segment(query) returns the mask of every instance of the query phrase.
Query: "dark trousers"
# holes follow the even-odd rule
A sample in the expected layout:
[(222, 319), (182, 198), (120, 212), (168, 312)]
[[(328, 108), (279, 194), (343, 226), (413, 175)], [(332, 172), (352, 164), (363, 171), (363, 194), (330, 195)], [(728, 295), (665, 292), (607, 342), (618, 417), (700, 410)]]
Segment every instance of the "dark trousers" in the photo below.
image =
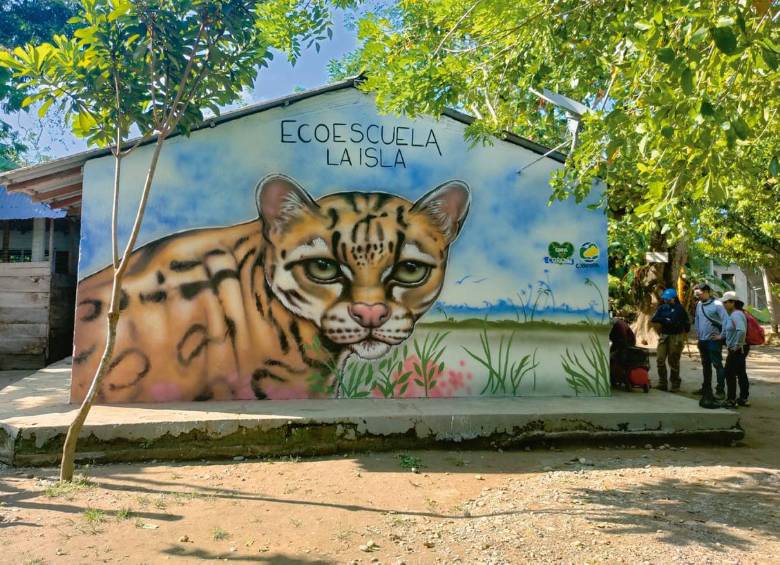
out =
[(714, 367), (716, 371), (717, 385), (717, 389), (722, 390), (725, 388), (725, 376), (722, 358), (722, 350), (723, 342), (719, 340), (699, 340), (698, 347), (701, 357), (704, 379), (702, 387), (705, 393), (712, 390), (712, 368)]
[(749, 345), (746, 345), (738, 350), (728, 350), (725, 368), (725, 376), (727, 388), (727, 399), (731, 401), (736, 400), (736, 388), (738, 383), (740, 392), (739, 397), (742, 400), (746, 400), (749, 395), (749, 383), (746, 372), (746, 358), (749, 352)]

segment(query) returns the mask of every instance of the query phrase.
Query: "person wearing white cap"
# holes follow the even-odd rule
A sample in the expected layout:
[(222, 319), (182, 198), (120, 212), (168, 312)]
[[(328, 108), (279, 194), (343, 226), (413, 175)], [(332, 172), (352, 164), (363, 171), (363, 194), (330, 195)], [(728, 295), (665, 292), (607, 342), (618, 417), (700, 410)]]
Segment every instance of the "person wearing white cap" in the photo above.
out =
[[(748, 396), (749, 392), (749, 383), (746, 372), (746, 358), (749, 351), (749, 346), (745, 341), (747, 330), (747, 319), (743, 309), (744, 301), (733, 290), (724, 293), (721, 299), (730, 319), (724, 326), (724, 334), (727, 350), (727, 357), (725, 367), (725, 377), (727, 390), (726, 407), (749, 406)], [(736, 396), (737, 381), (739, 385), (739, 400)]]

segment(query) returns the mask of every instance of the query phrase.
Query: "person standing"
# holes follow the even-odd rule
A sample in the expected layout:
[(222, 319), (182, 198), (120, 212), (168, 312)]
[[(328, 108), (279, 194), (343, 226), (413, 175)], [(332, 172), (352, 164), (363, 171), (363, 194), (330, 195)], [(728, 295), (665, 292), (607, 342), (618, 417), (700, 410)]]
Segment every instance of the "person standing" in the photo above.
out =
[(679, 300), (676, 290), (668, 287), (661, 295), (662, 301), (651, 320), (656, 326), (660, 334), (657, 350), (657, 367), (659, 379), (656, 388), (664, 391), (668, 390), (669, 382), (667, 378), (667, 360), (669, 365), (671, 386), (671, 392), (678, 392), (680, 388), (680, 360), (688, 333), (690, 329), (690, 321), (686, 312)]
[(724, 328), (730, 318), (722, 303), (712, 297), (711, 287), (705, 283), (701, 283), (696, 288), (699, 300), (695, 312), (695, 325), (703, 370), (703, 381), (702, 388), (696, 393), (708, 397), (712, 397), (712, 368), (716, 371), (716, 386), (715, 397), (722, 400), (725, 396), (725, 376), (722, 358), (723, 336)]
[[(734, 291), (725, 292), (722, 298), (725, 309), (729, 314), (730, 322), (726, 324), (724, 331), (727, 354), (725, 369), (725, 376), (727, 388), (727, 394), (726, 407), (749, 406), (749, 383), (746, 372), (746, 360), (750, 346), (745, 342), (747, 331), (747, 318), (743, 310), (744, 303)], [(736, 393), (737, 383), (739, 384), (739, 398), (737, 399)]]

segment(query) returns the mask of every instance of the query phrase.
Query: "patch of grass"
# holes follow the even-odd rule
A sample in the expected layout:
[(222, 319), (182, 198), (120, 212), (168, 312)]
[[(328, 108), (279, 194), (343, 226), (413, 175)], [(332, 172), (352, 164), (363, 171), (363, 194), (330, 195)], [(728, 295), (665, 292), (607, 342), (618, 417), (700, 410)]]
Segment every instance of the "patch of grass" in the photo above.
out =
[(177, 503), (188, 502), (200, 498), (204, 498), (207, 494), (196, 491), (192, 491), (188, 492), (171, 492), (169, 493), (174, 499)]
[(351, 538), (356, 532), (351, 529), (342, 529), (335, 532), (335, 538), (342, 542), (348, 542)]
[(126, 520), (130, 519), (132, 511), (129, 507), (123, 507), (115, 512), (115, 518), (118, 520)]
[(84, 519), (90, 524), (95, 525), (103, 522), (105, 515), (103, 511), (98, 509), (88, 508), (83, 512)]
[(140, 506), (145, 507), (149, 505), (150, 504), (150, 500), (148, 496), (144, 495), (140, 495), (136, 497), (136, 500)]
[(229, 538), (230, 534), (226, 531), (219, 527), (215, 527), (212, 531), (212, 538), (216, 541), (225, 540)]
[(415, 456), (407, 454), (399, 454), (400, 466), (404, 469), (411, 470), (409, 469), (416, 468), (418, 469), (424, 466), (422, 460)]
[(167, 505), (164, 496), (159, 496), (161, 497), (156, 498), (153, 503), (154, 507), (161, 510), (165, 510)]
[(64, 497), (70, 499), (79, 491), (97, 486), (96, 484), (83, 475), (78, 475), (70, 482), (60, 481), (46, 488), (45, 493), (46, 496), (52, 498)]

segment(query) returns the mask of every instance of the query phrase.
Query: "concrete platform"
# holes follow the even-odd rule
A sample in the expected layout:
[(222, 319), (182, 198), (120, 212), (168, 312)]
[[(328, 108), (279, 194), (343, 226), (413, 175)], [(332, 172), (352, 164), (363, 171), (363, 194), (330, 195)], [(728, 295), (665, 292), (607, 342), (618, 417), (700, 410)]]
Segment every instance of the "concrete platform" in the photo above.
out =
[[(79, 460), (95, 462), (176, 459), (226, 458), (235, 456), (306, 455), (419, 447), (514, 447), (528, 444), (581, 443), (724, 443), (743, 438), (737, 411), (701, 409), (695, 400), (679, 395), (653, 391), (615, 394), (612, 398), (503, 398), (389, 400), (326, 400), (182, 403), (162, 405), (148, 404), (97, 406), (92, 409), (79, 442)], [(56, 463), (75, 408), (67, 403), (71, 364), (67, 360), (12, 382), (0, 390), (0, 461), (13, 465), (46, 465)]]

